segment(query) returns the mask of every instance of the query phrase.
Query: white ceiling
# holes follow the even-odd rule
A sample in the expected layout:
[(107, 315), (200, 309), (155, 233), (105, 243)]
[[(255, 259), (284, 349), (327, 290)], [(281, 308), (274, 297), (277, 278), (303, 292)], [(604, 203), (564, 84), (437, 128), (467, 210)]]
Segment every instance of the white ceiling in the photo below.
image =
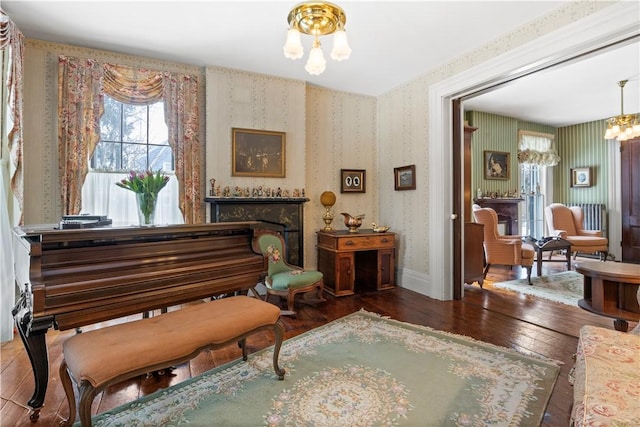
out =
[[(330, 60), (331, 38), (321, 37), (328, 68), (321, 76), (309, 76), (303, 68), (312, 39), (304, 35), (305, 58), (295, 61), (284, 58), (282, 53), (289, 9), (299, 1), (42, 1), (2, 0), (2, 8), (20, 28), (26, 37), (114, 51), (203, 66), (214, 65), (302, 80), (312, 85), (372, 96), (378, 96), (428, 71), (451, 61), (568, 3), (564, 0), (552, 1), (334, 1), (344, 8), (347, 18), (346, 28), (353, 52), (349, 60), (338, 62)], [(640, 45), (637, 38), (633, 44), (568, 65), (556, 67), (518, 80), (494, 91), (465, 102), (463, 107), (559, 126), (596, 120), (620, 113), (619, 80), (629, 79), (625, 91), (625, 112), (640, 112)]]

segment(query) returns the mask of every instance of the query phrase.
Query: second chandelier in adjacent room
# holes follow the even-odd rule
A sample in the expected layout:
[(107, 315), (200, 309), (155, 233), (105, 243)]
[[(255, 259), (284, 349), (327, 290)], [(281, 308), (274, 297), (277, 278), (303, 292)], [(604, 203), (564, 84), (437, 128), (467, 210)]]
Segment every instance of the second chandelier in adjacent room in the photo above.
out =
[(288, 15), (289, 28), (286, 42), (283, 48), (285, 57), (295, 60), (303, 56), (304, 50), (301, 40), (301, 33), (314, 36), (313, 45), (305, 68), (311, 75), (320, 75), (326, 68), (326, 63), (320, 43), (319, 36), (334, 34), (333, 47), (331, 54), (332, 59), (339, 61), (349, 58), (351, 52), (344, 27), (346, 22), (346, 16), (342, 8), (334, 4), (326, 2), (304, 2), (295, 6)]

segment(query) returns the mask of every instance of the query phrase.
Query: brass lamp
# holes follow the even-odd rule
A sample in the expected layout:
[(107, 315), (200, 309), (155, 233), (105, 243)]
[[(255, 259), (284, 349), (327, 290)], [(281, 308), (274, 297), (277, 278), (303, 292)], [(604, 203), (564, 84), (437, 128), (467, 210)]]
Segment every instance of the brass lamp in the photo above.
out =
[(321, 203), (324, 207), (325, 211), (322, 218), (325, 223), (325, 227), (324, 227), (323, 231), (329, 231), (333, 230), (331, 223), (334, 218), (331, 211), (331, 207), (335, 204), (336, 200), (336, 195), (330, 191), (326, 191), (321, 194), (320, 199)]

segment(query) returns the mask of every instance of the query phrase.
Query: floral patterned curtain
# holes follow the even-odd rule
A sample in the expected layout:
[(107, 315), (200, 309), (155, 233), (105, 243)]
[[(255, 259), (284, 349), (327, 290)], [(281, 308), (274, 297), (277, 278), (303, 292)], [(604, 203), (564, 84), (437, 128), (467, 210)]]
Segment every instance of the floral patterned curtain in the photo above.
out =
[[(99, 121), (103, 111), (103, 92), (122, 103), (145, 105), (165, 99), (165, 119), (169, 134), (169, 143), (173, 150), (176, 161), (176, 174), (179, 184), (180, 209), (186, 223), (202, 222), (200, 184), (201, 146), (199, 138), (198, 77), (111, 64), (103, 64), (90, 60), (60, 57), (59, 92), (59, 115), (60, 159), (66, 159), (66, 164), (61, 167), (64, 212), (76, 214), (81, 210), (81, 189), (88, 170), (88, 161), (99, 141)], [(75, 145), (86, 140), (81, 148)], [(73, 199), (69, 196), (65, 199), (65, 194), (73, 194)], [(80, 102), (83, 107), (73, 107)], [(75, 152), (68, 151), (75, 147)]]
[(520, 147), (517, 155), (519, 163), (532, 164), (543, 166), (554, 166), (558, 164), (560, 158), (556, 151), (554, 144), (554, 137), (553, 135), (524, 131), (519, 131)]
[(199, 135), (198, 80), (197, 76), (184, 75), (167, 72), (163, 74), (165, 107), (165, 119), (169, 132), (169, 143), (173, 150), (176, 159), (175, 172), (180, 183), (179, 190), (180, 209), (184, 216), (185, 223), (189, 224), (202, 222), (202, 201), (200, 191), (200, 173), (202, 158), (202, 153)]
[(18, 202), (21, 217), (18, 223), (23, 224), (24, 196), (23, 167), (23, 131), (22, 127), (23, 105), (23, 87), (24, 37), (13, 21), (6, 16), (4, 12), (0, 10), (4, 19), (0, 20), (0, 46), (1, 50), (9, 49), (11, 58), (7, 84), (9, 113), (11, 114), (12, 128), (8, 133), (8, 148), (10, 156), (10, 188)]
[(81, 200), (82, 186), (88, 171), (88, 160), (100, 139), (99, 122), (104, 110), (104, 105), (102, 89), (103, 85), (103, 65), (94, 60), (59, 56), (58, 89), (58, 147), (59, 169), (61, 184), (62, 214), (78, 214), (82, 206)]
[(109, 64), (104, 64), (104, 92), (117, 101), (128, 104), (141, 105), (148, 105), (162, 100), (164, 87), (162, 74), (157, 71), (140, 68), (136, 69), (124, 66)]

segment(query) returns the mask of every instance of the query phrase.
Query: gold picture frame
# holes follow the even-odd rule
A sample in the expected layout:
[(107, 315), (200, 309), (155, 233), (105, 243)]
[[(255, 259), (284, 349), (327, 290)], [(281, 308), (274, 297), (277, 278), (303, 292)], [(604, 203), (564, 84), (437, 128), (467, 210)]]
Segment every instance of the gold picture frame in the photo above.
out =
[(578, 168), (571, 168), (571, 187), (591, 187), (591, 167), (580, 167)]
[(412, 190), (416, 189), (415, 165), (409, 165), (405, 166), (394, 168), (394, 187), (396, 191), (407, 190)]
[(510, 152), (484, 151), (484, 175), (485, 179), (493, 179), (506, 180), (510, 179)]
[(265, 177), (284, 178), (286, 169), (286, 133), (274, 131), (245, 129), (239, 128), (232, 128), (232, 176), (257, 177)]

